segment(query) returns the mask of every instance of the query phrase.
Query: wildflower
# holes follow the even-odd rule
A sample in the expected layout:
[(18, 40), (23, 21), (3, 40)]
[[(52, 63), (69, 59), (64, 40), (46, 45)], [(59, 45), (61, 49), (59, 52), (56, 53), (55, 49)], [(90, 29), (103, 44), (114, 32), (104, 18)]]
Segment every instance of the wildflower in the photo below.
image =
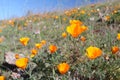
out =
[(110, 20), (110, 16), (106, 16), (104, 17), (105, 21), (109, 21)]
[(40, 43), (36, 43), (38, 44), (35, 44), (35, 47), (39, 49), (44, 45)]
[(25, 69), (27, 66), (28, 62), (28, 58), (19, 58), (21, 59), (17, 59), (15, 63), (17, 67), (22, 68), (20, 69)]
[(75, 24), (78, 26), (81, 26), (83, 23), (81, 21), (77, 20), (70, 20), (70, 25)]
[(0, 80), (5, 80), (5, 77), (4, 76), (0, 76)]
[(91, 46), (86, 49), (87, 53), (88, 54), (86, 54), (88, 58), (93, 59), (94, 59), (102, 55), (102, 52), (99, 48)]
[(5, 39), (4, 35), (3, 37), (2, 35), (0, 38), (0, 43), (2, 43)]
[(113, 46), (112, 49), (111, 49), (113, 54), (114, 54), (119, 51), (119, 47), (117, 46)]
[(90, 12), (89, 14), (88, 12), (88, 16), (91, 16)]
[(46, 40), (42, 40), (41, 43), (43, 45), (47, 44), (46, 43)]
[(24, 24), (24, 27), (27, 27), (28, 25), (28, 23), (26, 21)]
[(66, 21), (66, 18), (63, 18), (63, 21)]
[(0, 43), (2, 43), (3, 42), (3, 38), (0, 37)]
[(0, 30), (0, 34), (2, 32), (1, 28)]
[(67, 27), (67, 32), (71, 34), (71, 36), (75, 38), (79, 36), (80, 34), (88, 29), (86, 26), (81, 26), (80, 24), (82, 23), (76, 23), (78, 24), (73, 24)]
[(8, 24), (9, 22), (9, 25), (14, 26), (14, 20), (9, 20)]
[(83, 10), (80, 11), (81, 14), (85, 14), (85, 11)]
[(36, 55), (37, 54), (37, 50), (36, 49), (32, 49), (31, 52), (32, 54)]
[(120, 33), (117, 34), (117, 39), (120, 40)]
[(56, 19), (58, 19), (58, 16), (53, 17)]
[(15, 54), (15, 58), (18, 59), (20, 58), (19, 54)]
[(84, 42), (86, 39), (84, 36), (81, 36), (80, 40)]
[(65, 63), (60, 63), (57, 67), (59, 72), (62, 74), (64, 74), (68, 71), (70, 67), (69, 64)]
[(66, 38), (67, 35), (66, 32), (63, 32), (62, 35), (63, 38)]
[(35, 49), (32, 49), (31, 52), (31, 57), (33, 57), (39, 52)]
[(55, 45), (50, 45), (49, 48), (50, 53), (52, 53), (56, 52), (57, 48)]
[(118, 12), (119, 11), (115, 10), (113, 12), (114, 14)]
[(31, 59), (32, 58), (36, 56), (33, 54), (30, 55)]
[(98, 7), (97, 11), (100, 12), (100, 9)]
[(92, 14), (94, 11), (95, 10), (91, 10)]
[(27, 37), (22, 37), (24, 38), (20, 38), (20, 41), (25, 47), (30, 39)]
[(22, 30), (22, 27), (20, 26), (19, 25), (18, 30)]

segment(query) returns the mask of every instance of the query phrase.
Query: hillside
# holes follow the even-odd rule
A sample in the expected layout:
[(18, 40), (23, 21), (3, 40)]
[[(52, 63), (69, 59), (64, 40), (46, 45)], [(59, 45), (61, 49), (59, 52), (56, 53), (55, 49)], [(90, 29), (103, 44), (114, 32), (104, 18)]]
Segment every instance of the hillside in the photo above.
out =
[(120, 80), (120, 24), (120, 4), (119, 0), (117, 0), (112, 2), (100, 3), (93, 4), (82, 7), (75, 8), (68, 10), (55, 12), (51, 12), (42, 14), (29, 14), (23, 17), (19, 18), (15, 18), (8, 20), (1, 20), (0, 23), (0, 80)]

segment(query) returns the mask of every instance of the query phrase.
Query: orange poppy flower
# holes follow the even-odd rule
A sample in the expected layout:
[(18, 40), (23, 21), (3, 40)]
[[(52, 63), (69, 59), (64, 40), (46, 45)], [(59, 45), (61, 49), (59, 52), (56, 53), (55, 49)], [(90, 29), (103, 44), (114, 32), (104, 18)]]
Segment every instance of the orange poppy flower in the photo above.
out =
[(31, 52), (31, 56), (29, 57), (34, 57), (38, 52), (36, 49), (32, 49)]
[(102, 55), (102, 53), (101, 49), (100, 49), (96, 47), (91, 46), (86, 49), (87, 54), (86, 54), (88, 58), (93, 59), (94, 59)]
[(46, 40), (42, 40), (41, 43), (41, 44), (45, 45), (46, 44)]
[(36, 55), (38, 51), (36, 49), (32, 49), (31, 52), (32, 54)]
[(105, 21), (109, 21), (110, 20), (110, 16), (106, 16), (104, 17)]
[(5, 80), (5, 77), (4, 76), (0, 76), (0, 80)]
[(0, 43), (2, 43), (5, 39), (4, 35), (3, 37), (2, 35), (0, 38)]
[(56, 52), (57, 48), (55, 45), (50, 45), (49, 48), (50, 53), (52, 53)]
[(63, 38), (66, 38), (67, 36), (66, 32), (63, 32), (62, 35)]
[(113, 54), (114, 54), (119, 51), (119, 47), (117, 46), (113, 46), (112, 49), (111, 49)]
[(60, 63), (57, 67), (59, 72), (62, 74), (64, 74), (68, 71), (70, 67), (69, 64), (65, 63)]
[(15, 58), (18, 59), (20, 58), (19, 54), (15, 54)]
[(80, 11), (81, 14), (85, 14), (85, 11), (83, 10)]
[(19, 25), (18, 30), (21, 30), (24, 29), (20, 26)]
[(63, 18), (63, 21), (66, 21), (66, 18)]
[(42, 43), (38, 43), (34, 45), (36, 46), (35, 47), (39, 49), (44, 45)]
[(71, 34), (71, 36), (75, 38), (79, 36), (80, 34), (88, 29), (86, 26), (78, 26), (75, 24), (73, 24), (67, 27), (67, 32)]
[(117, 39), (120, 40), (120, 33), (117, 34)]
[(0, 34), (2, 32), (1, 28), (0, 30)]
[(75, 24), (78, 26), (84, 25), (82, 24), (84, 23), (78, 20), (70, 20), (70, 25)]
[(21, 59), (17, 59), (15, 63), (17, 67), (22, 68), (20, 69), (25, 69), (27, 66), (28, 62), (28, 58), (19, 58)]
[(53, 17), (56, 19), (58, 19), (58, 16)]
[(2, 43), (3, 42), (3, 38), (0, 37), (0, 43)]
[(20, 38), (20, 41), (25, 47), (30, 39), (27, 37), (22, 37), (24, 38)]

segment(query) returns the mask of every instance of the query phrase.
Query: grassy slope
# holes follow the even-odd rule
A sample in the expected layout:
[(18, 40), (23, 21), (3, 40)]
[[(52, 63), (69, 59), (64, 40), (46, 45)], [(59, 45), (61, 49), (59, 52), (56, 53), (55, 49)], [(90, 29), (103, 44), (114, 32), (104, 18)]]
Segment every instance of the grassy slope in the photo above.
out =
[[(120, 43), (116, 38), (117, 33), (120, 32), (120, 26), (119, 22), (120, 18), (120, 5), (119, 1), (117, 2), (113, 2), (113, 4), (112, 5), (108, 3), (102, 4), (97, 4), (91, 5), (77, 9), (77, 8), (65, 11), (65, 13), (61, 13), (61, 14), (57, 12), (49, 13), (43, 15), (39, 14), (35, 15), (29, 15), (21, 18), (13, 19), (5, 21), (1, 21), (1, 25), (0, 28), (2, 31), (0, 34), (0, 38), (4, 41), (1, 41), (0, 46), (0, 63), (2, 64), (4, 61), (4, 54), (10, 51), (14, 53), (21, 53), (27, 56), (30, 55), (31, 51), (30, 50), (34, 47), (35, 43), (39, 43), (42, 40), (46, 40), (47, 44), (40, 50), (38, 56), (35, 57), (35, 60), (43, 60), (43, 64), (48, 63), (50, 65), (50, 69), (52, 68), (61, 62), (68, 62), (71, 66), (71, 73), (73, 69), (73, 73), (71, 77), (76, 74), (75, 70), (79, 70), (78, 72), (84, 74), (78, 74), (77, 76), (83, 75), (85, 79), (85, 77), (89, 77), (93, 76), (91, 74), (92, 70), (90, 69), (92, 65), (94, 62), (87, 59), (84, 54), (85, 53), (85, 49), (91, 45), (96, 46), (102, 49), (103, 51), (103, 57), (107, 56), (111, 59), (110, 63), (108, 60), (108, 66), (106, 63), (102, 62), (102, 58), (96, 60), (96, 67), (98, 64), (98, 68), (96, 68), (96, 72), (95, 74), (102, 77), (107, 74), (110, 73), (110, 75), (117, 76), (111, 72), (105, 73), (103, 69), (103, 72), (101, 66), (104, 68), (109, 66), (109, 69), (106, 69), (106, 71), (110, 71), (111, 69), (116, 68), (117, 64), (119, 64), (119, 58), (117, 57), (111, 56), (111, 47), (114, 46), (119, 46), (120, 48)], [(84, 33), (77, 38), (78, 39), (73, 39), (69, 34), (67, 38), (65, 38), (65, 39), (61, 36), (62, 32), (66, 32), (66, 28), (69, 24), (69, 20), (73, 20), (71, 19), (77, 19), (83, 21), (83, 22), (87, 27), (88, 25), (89, 30)], [(54, 44), (58, 46), (58, 51), (56, 52), (58, 53), (53, 56), (54, 60), (52, 61), (47, 60), (48, 56), (49, 52), (48, 48), (50, 44)], [(99, 21), (98, 12), (95, 10), (99, 8), (103, 14), (106, 10), (106, 6), (107, 7), (109, 8), (108, 12), (103, 16), (111, 16), (110, 20), (106, 21)], [(30, 41), (27, 47), (22, 46), (19, 41), (20, 38), (25, 36), (29, 37)], [(39, 74), (49, 74), (46, 76), (52, 76), (48, 73), (52, 72), (45, 72), (40, 68), (38, 67), (43, 67), (44, 69), (44, 66), (38, 66), (37, 70), (41, 70), (41, 72), (35, 72), (37, 73), (32, 75), (36, 78), (35, 74), (36, 75)], [(85, 36), (87, 40), (86, 41), (85, 43), (81, 42), (80, 39), (81, 36)], [(10, 74), (5, 70), (6, 71), (2, 71), (4, 75), (8, 78)], [(40, 30), (40, 34), (36, 34), (34, 33)], [(113, 10), (114, 12), (116, 9), (117, 13), (112, 14)], [(40, 64), (36, 61), (32, 61), (31, 59), (31, 62), (36, 62), (34, 63)], [(64, 79), (69, 79), (66, 76), (64, 76)], [(90, 20), (90, 18), (94, 18), (94, 21)], [(82, 71), (82, 67), (86, 68)], [(120, 74), (116, 75), (120, 78)], [(110, 76), (110, 79), (115, 78)], [(117, 70), (116, 73), (119, 73)], [(49, 69), (47, 68), (45, 67), (45, 69)], [(84, 63), (85, 65), (81, 64)], [(103, 78), (106, 79), (107, 77)], [(81, 12), (83, 11), (84, 13)], [(99, 63), (104, 63), (102, 64)], [(88, 66), (89, 63), (89, 68)], [(54, 75), (55, 76), (58, 74)]]

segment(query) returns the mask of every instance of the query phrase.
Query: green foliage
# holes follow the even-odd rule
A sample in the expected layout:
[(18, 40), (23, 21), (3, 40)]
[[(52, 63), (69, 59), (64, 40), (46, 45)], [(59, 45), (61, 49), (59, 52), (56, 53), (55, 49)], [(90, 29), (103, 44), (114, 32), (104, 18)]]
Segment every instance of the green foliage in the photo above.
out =
[(118, 10), (118, 12), (112, 15), (111, 16), (111, 22), (113, 22), (117, 24), (120, 24), (120, 10)]

